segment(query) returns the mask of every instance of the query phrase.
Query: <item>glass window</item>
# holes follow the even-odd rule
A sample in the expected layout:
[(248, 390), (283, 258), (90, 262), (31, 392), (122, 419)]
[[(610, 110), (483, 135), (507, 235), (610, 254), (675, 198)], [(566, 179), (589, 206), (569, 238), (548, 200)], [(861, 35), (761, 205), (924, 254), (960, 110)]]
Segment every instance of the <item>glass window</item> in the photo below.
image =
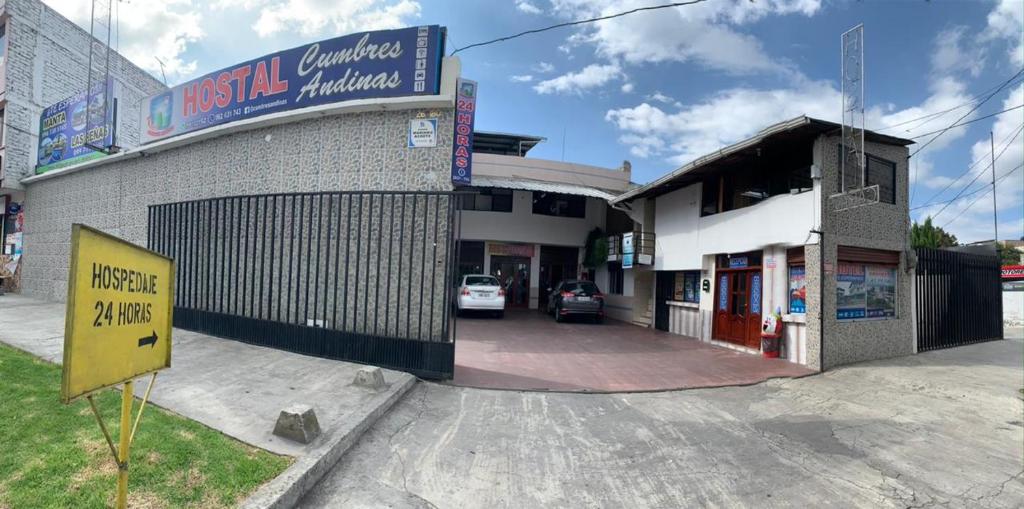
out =
[(584, 218), (586, 213), (586, 197), (581, 196), (535, 191), (533, 193), (533, 213), (536, 214), (563, 217)]
[(694, 303), (699, 303), (700, 283), (700, 275), (699, 271), (681, 271), (675, 273), (675, 280), (673, 296), (673, 300)]
[(475, 193), (463, 195), (462, 209), (465, 210), (499, 212), (512, 212), (513, 196), (513, 191), (509, 189), (489, 188), (469, 188)]
[(469, 276), (465, 278), (465, 286), (499, 286), (497, 279), (492, 276), (484, 276)]
[(883, 319), (896, 317), (896, 266), (888, 265), (849, 263), (838, 263), (836, 275), (837, 297), (837, 320), (861, 319)]
[(576, 295), (581, 295), (592, 296), (601, 293), (593, 282), (587, 281), (577, 281), (573, 282), (567, 282), (562, 284), (559, 291), (566, 292), (570, 292)]
[(886, 203), (895, 204), (895, 163), (867, 155), (867, 186), (879, 185), (879, 201)]
[(623, 294), (624, 280), (624, 270), (622, 269), (621, 262), (608, 262), (609, 282), (609, 293), (619, 295)]

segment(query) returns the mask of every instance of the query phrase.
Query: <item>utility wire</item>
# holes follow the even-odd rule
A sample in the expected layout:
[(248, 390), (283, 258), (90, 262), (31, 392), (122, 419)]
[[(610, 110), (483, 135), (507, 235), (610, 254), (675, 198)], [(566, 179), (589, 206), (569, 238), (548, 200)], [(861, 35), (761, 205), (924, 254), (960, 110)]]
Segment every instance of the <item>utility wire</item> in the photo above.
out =
[[(1024, 124), (1021, 127), (1017, 129), (1016, 133), (1011, 140), (994, 159), (992, 164), (1001, 157), (1006, 150), (1021, 133), (1024, 129)], [(976, 176), (954, 197), (954, 200), (962, 195), (973, 183), (977, 181), (984, 172), (978, 172)], [(935, 218), (948, 208), (951, 202), (945, 205), (934, 215), (931, 217)]]
[(966, 113), (959, 118), (951, 125), (940, 131), (936, 135), (923, 145), (915, 150), (909, 157), (912, 157), (918, 153), (944, 134), (946, 132), (954, 127), (979, 108), (986, 102), (996, 95), (1019, 76), (1024, 73), (1024, 68), (1022, 68), (1010, 78), (1005, 81), (998, 87), (972, 108)]
[(528, 30), (512, 35), (478, 43), (471, 44), (467, 46), (453, 50), (451, 54), (452, 55), (471, 48), (483, 46), (514, 39), (523, 36), (547, 31), (560, 28), (579, 25), (621, 17), (638, 12), (685, 6), (703, 2), (706, 0), (689, 0), (691, 1), (678, 2), (638, 8), (610, 15), (561, 23), (537, 29)]
[(916, 139), (931, 135), (932, 134), (943, 132), (951, 128), (966, 125), (990, 118), (1001, 114), (1019, 109), (1024, 108), (1024, 104), (1023, 104), (1012, 107), (964, 122), (958, 123), (944, 129), (935, 131), (911, 137), (909, 139)]
[[(925, 204), (915, 208), (920, 208), (933, 204), (933, 201), (948, 190), (962, 178), (970, 173), (973, 168), (984, 159), (987, 159), (992, 152), (991, 149), (973, 161), (964, 172), (948, 183), (944, 188), (927, 199)], [(1009, 142), (1011, 138), (1014, 134), (1012, 133), (1001, 140), (1000, 145)]]
[[(911, 208), (908, 210), (913, 211), (934, 205), (940, 205), (950, 203), (959, 199), (965, 198), (987, 190), (991, 190), (990, 184), (985, 184), (968, 193), (963, 194), (958, 198), (937, 202), (933, 202)], [(1023, 163), (1015, 168), (1006, 172), (997, 178), (996, 182), (1000, 181), (1004, 178), (1018, 170), (1022, 167), (1024, 167), (1024, 163)]]
[[(974, 200), (964, 208), (952, 219), (943, 224), (941, 228), (945, 229), (944, 228), (957, 219), (965, 212), (968, 210), (983, 197), (987, 195), (988, 193), (993, 191), (993, 188), (990, 187), (986, 189), (986, 192), (980, 195)], [(1017, 171), (1024, 167), (1024, 162), (1012, 170), (1003, 175), (995, 181), (997, 183), (1004, 178)]]
[[(975, 103), (981, 100), (982, 96), (990, 92), (999, 86), (998, 85), (985, 90), (968, 101), (944, 110), (934, 112), (883, 127), (872, 130), (879, 132), (891, 129), (922, 120), (931, 119), (914, 127), (903, 130), (908, 132), (932, 121), (937, 117)], [(1011, 87), (1024, 81), (1024, 80), (1016, 80), (1018, 83), (1010, 83)]]

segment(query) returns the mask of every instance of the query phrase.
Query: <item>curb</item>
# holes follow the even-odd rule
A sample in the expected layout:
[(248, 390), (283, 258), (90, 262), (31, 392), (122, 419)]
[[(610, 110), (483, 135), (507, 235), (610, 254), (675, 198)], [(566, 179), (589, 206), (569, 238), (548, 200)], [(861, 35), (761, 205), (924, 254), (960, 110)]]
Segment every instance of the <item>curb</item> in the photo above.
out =
[(358, 422), (343, 423), (332, 434), (329, 440), (316, 449), (305, 455), (298, 457), (294, 463), (277, 477), (261, 487), (238, 506), (242, 509), (286, 509), (294, 507), (344, 455), (374, 423), (378, 420), (410, 391), (419, 380), (415, 377), (406, 375), (404, 382), (396, 383), (389, 387), (387, 399)]

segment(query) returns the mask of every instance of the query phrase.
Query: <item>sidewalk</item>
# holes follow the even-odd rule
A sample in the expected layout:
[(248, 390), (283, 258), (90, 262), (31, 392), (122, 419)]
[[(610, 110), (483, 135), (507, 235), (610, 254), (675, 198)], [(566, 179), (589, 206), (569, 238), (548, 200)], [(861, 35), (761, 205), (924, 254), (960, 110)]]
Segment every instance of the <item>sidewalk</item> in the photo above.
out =
[[(363, 365), (306, 356), (175, 329), (173, 338), (172, 367), (159, 373), (150, 399), (154, 404), (204, 424), (239, 440), (275, 453), (298, 457), (295, 465), (279, 477), (288, 481), (274, 490), (291, 489), (292, 484), (306, 481), (310, 470), (328, 469), (358, 436), (414, 385), (416, 377), (402, 372), (383, 370), (388, 388), (379, 392), (351, 385), (356, 372)], [(0, 342), (31, 353), (45, 360), (58, 364), (62, 362), (65, 304), (41, 301), (14, 294), (0, 296)], [(315, 408), (323, 435), (308, 446), (273, 436), (272, 431), (280, 411), (294, 404), (308, 404)], [(136, 393), (141, 398), (148, 383), (149, 376), (137, 380)]]

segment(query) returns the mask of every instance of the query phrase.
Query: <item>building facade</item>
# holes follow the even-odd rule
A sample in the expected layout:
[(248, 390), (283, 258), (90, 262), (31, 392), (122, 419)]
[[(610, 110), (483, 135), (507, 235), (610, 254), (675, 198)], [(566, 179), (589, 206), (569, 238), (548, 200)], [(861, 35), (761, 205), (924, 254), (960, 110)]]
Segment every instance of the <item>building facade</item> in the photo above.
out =
[[(0, 255), (13, 256), (16, 235), (20, 234), (24, 214), (28, 212), (26, 205), (25, 188), (20, 181), (35, 174), (39, 138), (40, 116), (44, 109), (85, 89), (87, 84), (88, 52), (92, 38), (89, 33), (37, 0), (6, 0), (0, 4), (0, 244), (6, 248)], [(166, 86), (116, 52), (110, 52), (110, 73), (119, 88), (121, 101), (135, 105), (144, 97), (165, 90)], [(138, 115), (121, 115), (119, 119), (116, 143), (123, 147), (133, 147), (139, 144)], [(16, 288), (17, 277), (10, 277), (5, 284), (10, 289)], [(20, 263), (9, 261), (12, 273), (17, 274)], [(23, 240), (16, 241), (20, 247)]]

